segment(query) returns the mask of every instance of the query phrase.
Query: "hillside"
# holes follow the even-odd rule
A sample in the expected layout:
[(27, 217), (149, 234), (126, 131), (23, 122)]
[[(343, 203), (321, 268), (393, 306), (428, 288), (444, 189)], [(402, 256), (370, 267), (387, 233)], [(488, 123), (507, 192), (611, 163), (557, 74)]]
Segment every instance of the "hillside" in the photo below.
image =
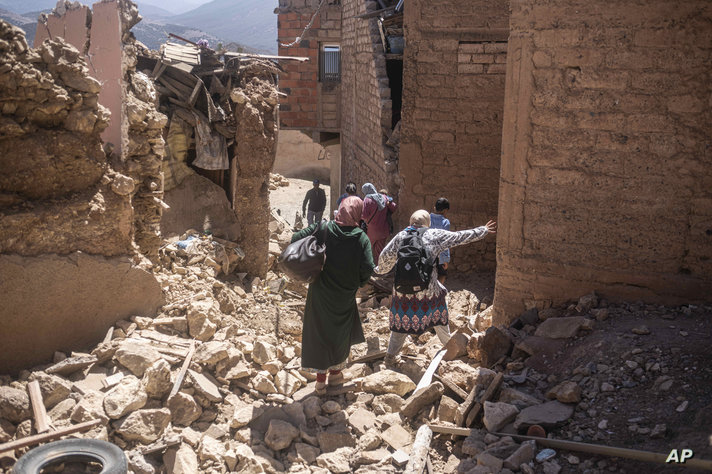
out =
[(278, 0), (214, 0), (190, 11), (170, 18), (171, 23), (189, 25), (202, 30), (229, 41), (234, 41), (266, 52), (277, 53), (277, 17), (274, 13), (274, 9), (278, 6)]

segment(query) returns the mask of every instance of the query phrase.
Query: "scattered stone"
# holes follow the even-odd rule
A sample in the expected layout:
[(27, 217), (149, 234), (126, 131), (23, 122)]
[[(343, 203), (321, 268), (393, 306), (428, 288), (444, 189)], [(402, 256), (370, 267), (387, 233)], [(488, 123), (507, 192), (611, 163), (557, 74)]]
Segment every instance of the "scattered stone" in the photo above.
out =
[(689, 401), (686, 400), (682, 402), (676, 409), (677, 412), (681, 413), (685, 411), (689, 404)]
[(103, 402), (104, 410), (109, 417), (113, 419), (118, 419), (129, 413), (144, 407), (148, 398), (146, 393), (141, 386), (141, 380), (134, 376), (126, 376), (119, 383), (106, 393)]
[(262, 415), (264, 411), (261, 407), (250, 404), (251, 405), (246, 405), (240, 408), (236, 408), (230, 423), (231, 428), (241, 428), (247, 425)]
[(529, 406), (541, 404), (540, 400), (528, 394), (508, 387), (503, 387), (500, 391), (498, 401), (514, 405), (521, 410)]
[(593, 292), (583, 296), (579, 298), (578, 303), (575, 308), (577, 312), (581, 313), (585, 313), (598, 305), (598, 296)]
[(260, 365), (263, 365), (278, 358), (277, 349), (276, 347), (266, 342), (260, 340), (256, 340), (254, 344), (252, 352), (252, 357), (253, 361)]
[(652, 430), (650, 434), (650, 437), (654, 439), (659, 439), (664, 437), (666, 433), (667, 429), (667, 428), (666, 424), (656, 424), (654, 428)]
[(278, 391), (272, 380), (271, 375), (266, 371), (262, 371), (257, 373), (253, 379), (252, 382), (253, 387), (259, 392), (265, 394), (271, 394), (278, 393)]
[(265, 442), (269, 448), (278, 451), (288, 448), (292, 442), (299, 434), (299, 430), (291, 424), (282, 420), (274, 419), (270, 421), (269, 427), (265, 436)]
[(327, 414), (333, 414), (338, 412), (342, 409), (341, 405), (337, 402), (333, 400), (329, 400), (325, 402), (321, 405), (321, 407), (322, 411)]
[(644, 325), (643, 325), (632, 328), (631, 332), (637, 335), (649, 335), (650, 331), (648, 327)]
[(303, 443), (295, 443), (295, 448), (297, 456), (301, 460), (308, 465), (312, 465), (316, 462), (316, 458), (320, 455), (320, 450), (316, 447)]
[(175, 425), (188, 426), (198, 419), (199, 419), (202, 414), (202, 409), (197, 403), (193, 397), (183, 392), (178, 392), (177, 394), (169, 399), (166, 406), (170, 410), (172, 423)]
[(386, 449), (383, 448), (375, 450), (369, 451), (364, 451), (357, 453), (355, 460), (355, 464), (360, 465), (365, 465), (376, 464), (388, 458), (390, 453)]
[(563, 404), (558, 401), (552, 401), (543, 404), (526, 408), (519, 413), (515, 420), (514, 425), (515, 429), (526, 428), (532, 425), (539, 425), (545, 428), (552, 428), (561, 424), (570, 418), (573, 413), (573, 406)]
[(363, 391), (368, 393), (379, 394), (393, 393), (402, 397), (408, 393), (415, 389), (416, 385), (410, 378), (403, 374), (386, 369), (370, 375), (364, 378), (362, 382)]
[(445, 353), (442, 360), (448, 361), (464, 355), (468, 354), (468, 342), (470, 338), (462, 330), (458, 330), (450, 338), (445, 346), (446, 353)]
[(28, 379), (28, 381), (38, 381), (44, 404), (47, 409), (50, 409), (68, 397), (71, 391), (71, 385), (67, 380), (55, 375), (51, 375), (41, 371), (33, 372)]
[(352, 448), (344, 447), (338, 449), (335, 451), (322, 454), (317, 457), (316, 461), (318, 466), (327, 469), (330, 473), (341, 474), (350, 473), (351, 471), (349, 459), (353, 452)]
[(208, 374), (201, 374), (189, 369), (188, 373), (193, 383), (193, 387), (198, 394), (212, 402), (220, 402), (223, 398), (218, 389), (217, 381)]
[(439, 422), (454, 423), (457, 410), (459, 405), (456, 401), (451, 398), (447, 396), (443, 396), (440, 401), (438, 408), (437, 415)]
[(126, 342), (121, 345), (115, 354), (115, 358), (125, 367), (138, 377), (142, 377), (147, 369), (155, 362), (162, 358), (160, 353), (147, 344), (143, 344), (132, 342)]
[(549, 399), (555, 399), (563, 403), (578, 403), (581, 398), (581, 388), (577, 383), (570, 381), (566, 381), (557, 385), (547, 392), (546, 397)]
[(444, 387), (442, 383), (438, 381), (427, 386), (419, 390), (409, 397), (402, 409), (401, 414), (407, 418), (413, 418), (425, 407), (433, 403), (442, 397), (444, 391)]
[(230, 347), (228, 343), (220, 341), (208, 341), (198, 346), (193, 356), (193, 362), (203, 365), (213, 367), (222, 360), (228, 357)]
[(396, 466), (401, 467), (405, 466), (409, 460), (409, 455), (404, 451), (398, 448), (391, 456), (392, 461)]
[(476, 456), (480, 453), (485, 451), (486, 445), (483, 440), (483, 435), (481, 429), (476, 432), (471, 434), (463, 440), (461, 448), (462, 453), (472, 457)]
[(509, 354), (512, 348), (513, 344), (510, 334), (506, 329), (494, 326), (487, 329), (481, 337), (472, 337), (468, 346), (468, 356), (476, 360), (481, 361), (482, 365), (488, 367), (492, 365), (502, 357)]
[(322, 452), (331, 452), (343, 447), (356, 447), (356, 439), (349, 433), (337, 427), (334, 430), (328, 429), (317, 434), (317, 438), (319, 446)]
[(534, 458), (536, 447), (536, 442), (532, 440), (523, 442), (517, 450), (504, 460), (503, 466), (514, 471), (518, 469), (521, 464), (527, 464), (533, 460)]
[(561, 467), (557, 462), (552, 460), (553, 461), (547, 461), (542, 463), (543, 473), (546, 474), (557, 474), (561, 471)]
[(484, 408), (483, 423), (487, 430), (491, 432), (497, 432), (508, 423), (516, 417), (519, 412), (516, 406), (505, 403), (485, 401)]
[(375, 427), (376, 417), (372, 412), (363, 408), (358, 408), (353, 412), (349, 418), (349, 423), (354, 429), (357, 434), (362, 435)]
[(139, 441), (146, 444), (156, 441), (161, 435), (170, 422), (171, 416), (170, 410), (166, 408), (160, 409), (146, 409), (135, 411), (115, 424), (116, 433), (128, 441)]
[(611, 392), (615, 391), (615, 388), (610, 384), (606, 382), (605, 382), (603, 383), (602, 383), (600, 388), (602, 392)]
[(401, 449), (411, 444), (411, 434), (399, 425), (391, 425), (388, 429), (381, 433), (381, 439), (395, 450)]
[(105, 424), (109, 419), (104, 410), (103, 403), (104, 393), (97, 391), (91, 390), (86, 392), (74, 408), (71, 416), (71, 420), (77, 423), (101, 419)]
[(604, 419), (599, 422), (597, 426), (599, 429), (603, 430), (607, 429), (608, 425), (608, 421)]
[(141, 384), (146, 393), (149, 397), (159, 399), (170, 392), (172, 388), (171, 375), (171, 367), (164, 359), (160, 359), (147, 368), (144, 373)]
[[(406, 401), (401, 396), (394, 394), (386, 394), (374, 397), (372, 402), (371, 407), (376, 415), (381, 415), (387, 413), (399, 413)], [(372, 397), (372, 394), (367, 394)]]
[(557, 339), (567, 338), (571, 338), (577, 335), (579, 329), (583, 328), (586, 320), (586, 317), (561, 317), (557, 318), (551, 318), (546, 320), (538, 326), (535, 332), (535, 336)]
[(65, 359), (60, 362), (49, 367), (44, 371), (48, 374), (53, 374), (67, 376), (86, 368), (97, 362), (98, 358), (92, 355), (84, 355), (82, 356), (78, 356)]

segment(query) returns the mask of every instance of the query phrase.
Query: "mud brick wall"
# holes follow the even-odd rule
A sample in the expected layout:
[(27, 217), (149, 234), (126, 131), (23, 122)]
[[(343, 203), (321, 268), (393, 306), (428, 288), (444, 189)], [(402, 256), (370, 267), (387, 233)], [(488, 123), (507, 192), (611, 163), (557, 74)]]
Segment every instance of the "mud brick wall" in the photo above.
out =
[[(284, 70), (279, 82), (280, 91), (288, 95), (280, 99), (280, 126), (285, 129), (314, 129), (338, 131), (339, 124), (340, 84), (319, 82), (319, 53), (321, 44), (339, 44), (341, 40), (341, 11), (340, 6), (327, 3), (323, 5), (309, 30), (303, 35), (305, 29), (319, 5), (319, 1), (305, 0), (287, 0), (280, 2), (278, 21), (279, 55), (308, 57), (309, 61), (304, 62), (290, 61), (281, 61), (281, 65)], [(293, 42), (295, 38), (304, 35), (300, 43), (291, 47), (281, 46)]]
[[(497, 218), (502, 122), (504, 99), (509, 14), (507, 0), (494, 2), (449, 0), (430, 1), (415, 0), (409, 1), (405, 12), (405, 41), (402, 137), (398, 168), (403, 181), (399, 198), (402, 211), (397, 219), (399, 226), (404, 226), (411, 212), (420, 208), (431, 210), (439, 196), (447, 197), (451, 204), (450, 219), (453, 230), (472, 228)], [(453, 249), (451, 264), (459, 271), (495, 269), (495, 239), (490, 237), (485, 241)]]
[(342, 147), (341, 182), (354, 181), (359, 188), (364, 182), (372, 182), (378, 189), (389, 186), (389, 169), (385, 161), (392, 157), (385, 144), (391, 130), (392, 112), (391, 94), (386, 69), (386, 62), (383, 52), (383, 48), (375, 19), (359, 19), (354, 16), (379, 8), (376, 2), (359, 0), (343, 0), (342, 5), (343, 11), (342, 34), (342, 128), (341, 141)]
[(561, 303), (593, 290), (610, 299), (635, 299), (672, 304), (709, 298), (712, 279), (712, 113), (709, 102), (712, 82), (712, 4), (705, 0), (684, 2), (650, 1), (639, 4), (598, 0), (577, 1), (513, 0), (507, 72), (499, 214), (498, 261), (495, 296), (495, 323), (508, 321), (527, 307)]

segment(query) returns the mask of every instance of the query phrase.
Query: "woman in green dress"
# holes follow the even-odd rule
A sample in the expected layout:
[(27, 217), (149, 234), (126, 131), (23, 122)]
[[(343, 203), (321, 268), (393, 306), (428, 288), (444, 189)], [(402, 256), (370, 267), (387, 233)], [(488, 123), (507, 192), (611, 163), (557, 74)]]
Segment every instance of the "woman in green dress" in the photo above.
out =
[[(326, 260), (320, 275), (309, 286), (303, 323), (302, 344), (302, 367), (317, 374), (316, 392), (323, 395), (326, 391), (327, 375), (329, 385), (339, 385), (345, 380), (341, 369), (346, 365), (351, 345), (365, 341), (355, 297), (357, 290), (366, 283), (372, 274), (374, 266), (369, 239), (358, 226), (364, 202), (356, 195), (342, 200), (335, 220), (324, 224), (326, 228)], [(292, 242), (302, 239), (313, 232), (318, 222), (292, 235)]]

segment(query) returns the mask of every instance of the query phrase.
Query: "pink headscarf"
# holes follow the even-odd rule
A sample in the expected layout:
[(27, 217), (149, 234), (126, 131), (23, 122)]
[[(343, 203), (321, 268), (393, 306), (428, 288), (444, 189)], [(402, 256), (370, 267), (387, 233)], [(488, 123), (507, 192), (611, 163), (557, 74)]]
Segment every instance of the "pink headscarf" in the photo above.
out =
[(363, 202), (359, 196), (349, 196), (342, 200), (337, 213), (335, 220), (338, 225), (347, 227), (358, 226), (362, 214), (363, 206)]

